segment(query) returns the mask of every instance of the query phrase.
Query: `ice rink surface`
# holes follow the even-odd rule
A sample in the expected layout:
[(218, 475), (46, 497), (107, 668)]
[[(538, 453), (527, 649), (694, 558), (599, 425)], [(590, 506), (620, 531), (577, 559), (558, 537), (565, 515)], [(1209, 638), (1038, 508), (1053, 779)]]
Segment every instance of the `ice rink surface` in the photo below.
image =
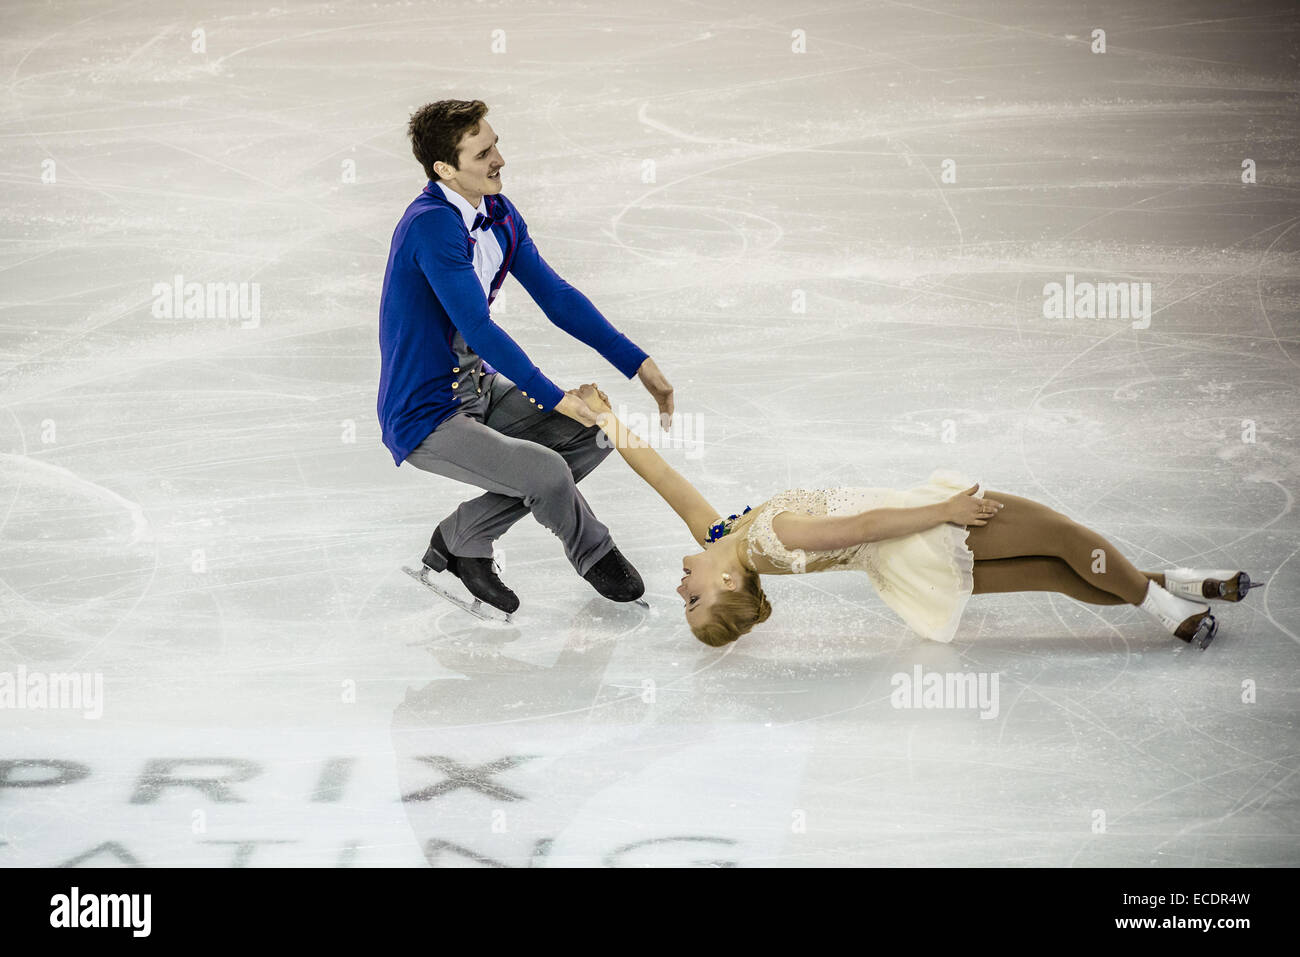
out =
[[(0, 863), (7, 865), (831, 865), (1272, 866), (1300, 864), (1300, 569), (1298, 67), (1300, 20), (1284, 3), (827, 2), (823, 3), (184, 3), (6, 3), (0, 17), (3, 325), (0, 329), (0, 673), (102, 676), (102, 716), (34, 704), (0, 710)], [(1219, 612), (1220, 636), (1205, 653), (1170, 638), (1138, 611), (1037, 594), (974, 597), (951, 646), (916, 638), (856, 573), (768, 579), (772, 619), (721, 652), (691, 638), (674, 591), (692, 543), (670, 510), (614, 455), (580, 487), (647, 582), (650, 611), (607, 603), (571, 571), (554, 536), (527, 518), (501, 540), (505, 578), (524, 603), (512, 628), (485, 628), (407, 579), (437, 521), (476, 490), (391, 462), (375, 420), (378, 298), (393, 224), (426, 182), (404, 136), (412, 108), (445, 97), (486, 99), (505, 160), (504, 183), (548, 261), (660, 364), (695, 440), (663, 451), (726, 515), (789, 487), (912, 486), (942, 466), (1047, 504), (1106, 535), (1141, 568), (1240, 567), (1269, 585)], [(553, 326), (510, 278), (493, 315), (562, 388), (596, 380), (629, 415), (652, 412), (649, 395)], [(1150, 326), (1121, 318), (1043, 318), (1045, 284), (1073, 281), (1150, 283)], [(256, 318), (158, 318), (155, 285), (183, 281), (258, 284)], [(895, 708), (894, 675), (996, 674), (997, 708)]]

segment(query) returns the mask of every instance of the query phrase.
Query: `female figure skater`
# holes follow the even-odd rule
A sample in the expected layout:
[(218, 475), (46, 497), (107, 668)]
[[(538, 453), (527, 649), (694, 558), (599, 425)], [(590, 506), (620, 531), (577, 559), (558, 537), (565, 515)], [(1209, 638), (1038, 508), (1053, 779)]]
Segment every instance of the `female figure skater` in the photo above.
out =
[(626, 461), (677, 513), (703, 551), (683, 557), (683, 577), (676, 591), (684, 599), (686, 621), (697, 639), (712, 646), (725, 646), (767, 619), (772, 610), (759, 581), (762, 574), (793, 574), (835, 570), (860, 570), (867, 574), (880, 596), (918, 634), (937, 641), (950, 642), (971, 594), (1051, 590), (1094, 605), (1133, 604), (1149, 614), (1171, 634), (1204, 650), (1216, 636), (1217, 623), (1203, 597), (1238, 602), (1254, 586), (1246, 572), (1170, 569), (1162, 573), (1139, 571), (1104, 537), (1038, 502), (997, 491), (978, 492), (978, 485), (951, 471), (935, 471), (925, 484), (905, 491), (883, 488), (791, 489), (725, 520), (684, 477), (612, 414), (606, 395), (591, 383), (576, 391), (597, 414), (597, 422)]

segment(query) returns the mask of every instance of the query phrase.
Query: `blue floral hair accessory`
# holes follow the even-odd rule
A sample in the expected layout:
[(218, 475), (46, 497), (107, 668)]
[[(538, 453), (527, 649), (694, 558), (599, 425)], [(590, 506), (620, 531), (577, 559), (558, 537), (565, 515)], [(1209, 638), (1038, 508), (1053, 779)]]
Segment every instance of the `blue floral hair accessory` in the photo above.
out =
[(714, 542), (730, 532), (734, 523), (740, 516), (747, 513), (752, 510), (750, 506), (746, 506), (740, 515), (732, 514), (726, 519), (710, 526), (708, 535), (706, 537), (706, 542)]

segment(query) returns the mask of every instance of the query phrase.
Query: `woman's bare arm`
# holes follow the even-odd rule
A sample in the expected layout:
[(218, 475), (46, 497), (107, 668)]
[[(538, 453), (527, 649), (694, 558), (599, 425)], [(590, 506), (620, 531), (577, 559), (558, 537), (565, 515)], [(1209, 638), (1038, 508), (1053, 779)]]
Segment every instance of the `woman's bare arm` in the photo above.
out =
[(593, 398), (585, 385), (581, 396), (597, 414), (597, 422), (623, 458), (673, 509), (684, 522), (693, 538), (701, 545), (705, 545), (709, 527), (719, 514), (687, 479), (674, 469), (636, 433), (630, 432), (612, 412), (603, 398)]
[[(987, 499), (972, 497), (977, 485), (944, 501), (927, 506), (874, 509), (848, 516), (816, 517), (787, 512), (776, 515), (772, 527), (785, 547), (809, 550), (830, 550), (906, 536), (949, 522), (958, 525), (982, 526), (1002, 507), (1001, 503)], [(985, 508), (992, 508), (992, 514), (982, 514)]]
[(926, 530), (948, 521), (942, 516), (943, 505), (929, 505), (921, 507), (878, 509), (847, 516), (817, 517), (787, 511), (777, 515), (773, 521), (773, 529), (786, 547), (810, 550), (832, 550), (906, 535)]

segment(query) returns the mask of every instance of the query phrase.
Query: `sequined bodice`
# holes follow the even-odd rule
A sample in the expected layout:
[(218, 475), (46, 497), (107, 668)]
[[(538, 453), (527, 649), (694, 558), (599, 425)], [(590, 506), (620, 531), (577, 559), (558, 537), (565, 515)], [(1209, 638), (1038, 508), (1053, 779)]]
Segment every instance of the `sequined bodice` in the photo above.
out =
[(752, 511), (747, 524), (735, 523), (734, 533), (744, 535), (743, 546), (752, 564), (761, 572), (791, 573), (798, 574), (841, 567), (858, 553), (863, 545), (830, 550), (789, 549), (783, 544), (773, 528), (773, 521), (778, 514), (789, 511), (817, 517), (860, 511), (863, 503), (857, 499), (848, 508), (849, 489), (791, 489), (779, 493)]

